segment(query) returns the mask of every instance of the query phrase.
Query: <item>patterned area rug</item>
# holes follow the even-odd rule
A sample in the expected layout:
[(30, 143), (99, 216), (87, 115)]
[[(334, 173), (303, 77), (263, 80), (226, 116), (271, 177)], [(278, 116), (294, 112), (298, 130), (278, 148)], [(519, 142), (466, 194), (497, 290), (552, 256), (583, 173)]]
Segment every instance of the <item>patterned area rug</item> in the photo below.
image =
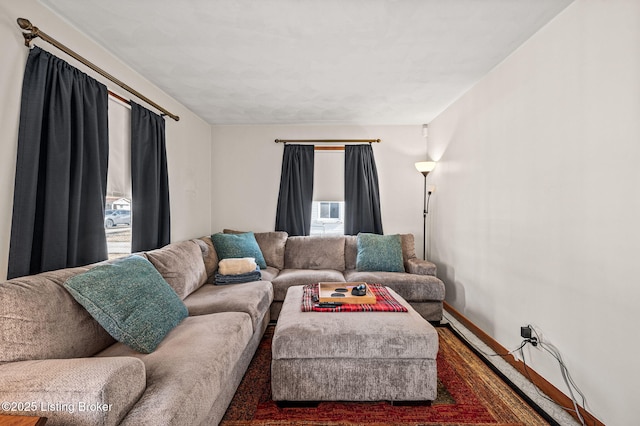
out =
[(221, 423), (225, 426), (248, 425), (399, 425), (437, 425), (460, 426), (485, 425), (514, 426), (549, 425), (546, 421), (542, 418), (454, 335), (452, 331), (444, 327), (438, 328), (440, 346), (437, 359), (438, 373), (438, 397), (430, 404), (393, 405), (387, 402), (322, 402), (316, 405), (280, 408), (271, 398), (270, 389), (271, 340), (274, 327), (270, 325)]

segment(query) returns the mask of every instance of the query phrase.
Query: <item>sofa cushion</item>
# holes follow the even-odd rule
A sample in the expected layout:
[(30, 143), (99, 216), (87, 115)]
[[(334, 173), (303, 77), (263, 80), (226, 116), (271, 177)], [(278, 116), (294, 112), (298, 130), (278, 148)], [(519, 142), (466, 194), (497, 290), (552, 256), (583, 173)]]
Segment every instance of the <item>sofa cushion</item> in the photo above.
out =
[(188, 317), (165, 337), (155, 352), (148, 354), (140, 354), (119, 343), (101, 352), (98, 356), (110, 357), (131, 356), (141, 359), (145, 366), (147, 381), (147, 388), (138, 402), (123, 420), (122, 426), (136, 425), (198, 425), (207, 424), (207, 416), (218, 396), (226, 390), (227, 383), (233, 379), (234, 367), (239, 361), (253, 334), (251, 320), (248, 314), (239, 311)]
[(260, 270), (261, 278), (264, 281), (272, 281), (278, 275), (280, 271), (274, 267), (268, 266), (266, 269)]
[(169, 244), (162, 248), (146, 252), (146, 257), (154, 266), (170, 286), (171, 286), (182, 300), (202, 285), (207, 281), (207, 274), (200, 246), (195, 241), (189, 240)]
[(258, 245), (253, 232), (246, 232), (248, 233), (234, 234), (215, 233), (211, 236), (214, 247), (220, 260), (228, 258), (234, 258), (253, 257), (258, 265), (261, 269), (267, 267), (262, 251)]
[(67, 290), (63, 287), (63, 283), (74, 275), (88, 271), (90, 267), (80, 267), (52, 271), (36, 275), (15, 278), (0, 284), (0, 363), (27, 360), (86, 357), (91, 356), (114, 343), (114, 340), (82, 306), (78, 304)]
[(307, 269), (286, 269), (279, 272), (277, 277), (272, 280), (274, 291), (274, 300), (283, 301), (289, 287), (295, 285), (314, 284), (320, 282), (342, 282), (346, 281), (342, 272), (330, 269), (317, 270)]
[[(254, 234), (257, 242), (261, 250), (267, 265), (279, 269), (284, 269), (285, 246), (287, 241), (288, 233), (283, 231), (275, 231), (271, 232), (255, 232)], [(239, 234), (247, 232), (229, 229), (224, 229), (222, 233)]]
[(262, 281), (254, 281), (254, 282), (225, 286), (205, 285), (189, 296), (184, 301), (190, 315), (203, 315), (221, 312), (244, 312), (250, 315), (254, 332), (258, 329), (265, 313), (269, 311), (269, 307), (273, 299), (273, 288), (270, 282)]
[(279, 269), (284, 269), (285, 248), (288, 236), (287, 232), (281, 231), (277, 231), (273, 232), (269, 232), (255, 233), (255, 237), (257, 242), (260, 247), (265, 259), (267, 265)]
[[(120, 357), (104, 358), (93, 357), (89, 358), (54, 359), (16, 362), (0, 366), (0, 401), (21, 401), (26, 409), (11, 413), (29, 416), (42, 416), (48, 418), (47, 424), (58, 425), (117, 425), (140, 398), (146, 387), (144, 364), (138, 359), (130, 357)], [(27, 404), (28, 400), (35, 402), (35, 407)], [(47, 407), (56, 407), (56, 403), (59, 409), (51, 409)], [(7, 424), (5, 419), (1, 424)]]
[(325, 269), (332, 269), (340, 271), (345, 271), (345, 259), (344, 254), (345, 244), (345, 240), (344, 236), (294, 236), (287, 239), (285, 251), (285, 269), (312, 269), (316, 270)]
[(370, 283), (377, 283), (385, 285), (397, 292), (402, 297), (409, 302), (436, 301), (444, 300), (445, 294), (445, 287), (443, 282), (436, 277), (428, 275), (419, 275), (406, 273), (388, 272), (379, 272), (345, 271), (344, 276), (347, 282), (357, 282), (362, 281)]
[(207, 283), (213, 283), (215, 279), (214, 275), (217, 269), (219, 260), (212, 241), (210, 236), (206, 236), (192, 240), (198, 244), (199, 248), (200, 247), (207, 276)]
[(147, 353), (154, 351), (166, 334), (189, 315), (186, 308), (180, 299), (149, 261), (134, 255), (111, 263), (100, 265), (86, 272), (70, 278), (64, 285), (72, 295), (113, 337), (140, 352)]
[(404, 272), (404, 265), (402, 251), (402, 240), (400, 235), (382, 235), (366, 233), (360, 233), (357, 237), (357, 243), (358, 249), (356, 263), (356, 269), (359, 271), (375, 271)]
[(357, 236), (353, 235), (345, 236), (345, 270), (352, 270), (356, 269), (357, 251)]

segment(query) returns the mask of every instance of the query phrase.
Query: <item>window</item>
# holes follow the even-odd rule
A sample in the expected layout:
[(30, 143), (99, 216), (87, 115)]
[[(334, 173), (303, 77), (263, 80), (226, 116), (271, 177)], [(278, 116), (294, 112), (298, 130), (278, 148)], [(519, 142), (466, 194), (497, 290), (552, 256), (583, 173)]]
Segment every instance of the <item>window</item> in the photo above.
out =
[(126, 256), (131, 253), (131, 203), (132, 199), (131, 195), (130, 142), (130, 110), (121, 102), (109, 97), (109, 157), (104, 225), (107, 241), (108, 255), (109, 259)]
[(319, 219), (340, 219), (340, 202), (319, 202), (320, 207), (319, 214)]
[(312, 206), (311, 228), (310, 235), (344, 235), (344, 201), (313, 201)]

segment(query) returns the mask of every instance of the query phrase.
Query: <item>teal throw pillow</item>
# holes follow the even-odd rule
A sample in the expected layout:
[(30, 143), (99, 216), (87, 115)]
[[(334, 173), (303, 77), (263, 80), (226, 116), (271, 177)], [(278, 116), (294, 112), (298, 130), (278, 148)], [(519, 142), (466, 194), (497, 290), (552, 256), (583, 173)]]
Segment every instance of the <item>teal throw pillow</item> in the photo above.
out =
[(267, 265), (262, 252), (257, 242), (253, 232), (234, 234), (216, 233), (211, 236), (213, 244), (219, 259), (252, 257), (255, 258), (256, 264), (262, 269), (266, 269)]
[(359, 271), (376, 271), (399, 272), (405, 272), (402, 251), (402, 241), (400, 235), (383, 235), (364, 233), (360, 233), (357, 237), (357, 248), (356, 269)]
[(167, 334), (189, 315), (184, 304), (174, 291), (150, 262), (142, 257), (134, 255), (108, 264), (99, 265), (84, 273), (76, 275), (65, 282), (64, 286), (71, 294), (96, 320), (112, 337), (139, 352), (150, 353), (154, 351)]

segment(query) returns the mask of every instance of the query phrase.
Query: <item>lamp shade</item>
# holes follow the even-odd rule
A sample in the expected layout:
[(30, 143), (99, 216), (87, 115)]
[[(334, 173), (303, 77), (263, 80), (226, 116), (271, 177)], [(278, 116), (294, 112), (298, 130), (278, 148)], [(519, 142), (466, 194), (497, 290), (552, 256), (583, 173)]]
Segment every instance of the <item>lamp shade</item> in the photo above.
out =
[(429, 161), (425, 161), (423, 162), (419, 162), (415, 163), (415, 166), (417, 170), (425, 176), (430, 172), (434, 170), (436, 163), (437, 162)]

